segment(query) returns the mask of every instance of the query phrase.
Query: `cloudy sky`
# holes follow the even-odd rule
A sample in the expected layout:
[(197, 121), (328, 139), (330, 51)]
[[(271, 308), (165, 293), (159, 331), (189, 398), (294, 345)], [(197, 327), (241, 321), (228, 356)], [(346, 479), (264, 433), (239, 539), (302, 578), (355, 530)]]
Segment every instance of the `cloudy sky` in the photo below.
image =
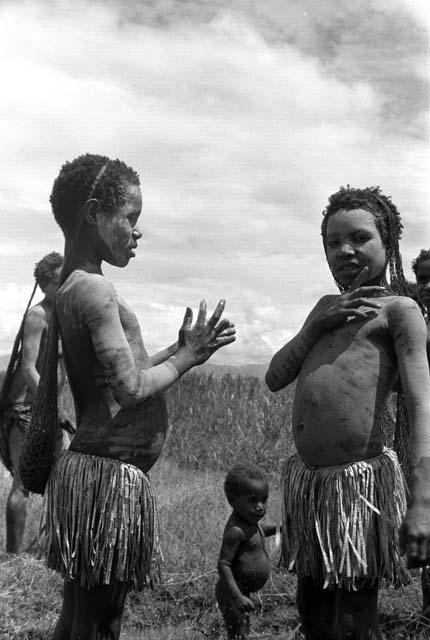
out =
[(9, 351), (32, 286), (33, 264), (50, 250), (62, 251), (63, 239), (50, 213), (49, 192), (62, 163), (86, 151), (120, 158), (138, 170), (143, 186), (142, 238), (137, 256), (125, 270), (106, 268), (105, 272), (136, 311), (150, 353), (175, 340), (186, 304), (196, 309), (203, 296), (211, 310), (221, 296), (227, 299), (226, 315), (237, 323), (238, 342), (217, 355), (214, 362), (263, 363), (297, 331), (311, 305), (324, 293), (336, 291), (325, 263), (319, 232), (321, 213), (329, 195), (341, 185), (380, 185), (401, 210), (405, 226), (402, 244), (406, 275), (412, 279), (410, 263), (422, 247), (430, 247), (430, 230), (428, 62), (429, 16), (426, 0), (232, 0), (137, 0), (4, 2), (0, 1), (0, 50), (2, 90), (0, 105), (1, 174), (0, 285), (0, 355)]

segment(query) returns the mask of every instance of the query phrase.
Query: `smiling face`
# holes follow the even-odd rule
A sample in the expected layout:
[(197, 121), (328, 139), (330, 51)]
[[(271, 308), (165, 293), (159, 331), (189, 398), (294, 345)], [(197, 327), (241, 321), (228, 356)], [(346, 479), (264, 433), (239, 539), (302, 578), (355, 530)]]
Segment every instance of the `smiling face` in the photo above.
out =
[(343, 287), (348, 288), (363, 268), (367, 266), (369, 270), (368, 281), (384, 277), (387, 261), (387, 254), (373, 216), (370, 212), (363, 209), (346, 210), (342, 209), (333, 214), (328, 218), (325, 248), (328, 263), (335, 277)]
[(417, 288), (417, 294), (420, 301), (426, 308), (428, 310), (430, 307), (430, 259), (425, 259), (418, 263), (417, 268), (416, 274)]
[(268, 496), (268, 484), (266, 480), (247, 479), (243, 484), (242, 490), (240, 494), (231, 496), (230, 503), (233, 509), (242, 519), (251, 524), (256, 524), (265, 515), (266, 511)]
[(125, 203), (117, 206), (111, 211), (105, 211), (101, 210), (97, 212), (96, 217), (98, 234), (100, 242), (99, 249), (101, 259), (115, 266), (122, 267), (126, 266), (130, 260), (135, 254), (134, 250), (137, 248), (137, 240), (141, 238), (141, 233), (136, 227), (142, 208), (142, 198), (139, 186), (128, 184), (125, 189), (124, 194)]

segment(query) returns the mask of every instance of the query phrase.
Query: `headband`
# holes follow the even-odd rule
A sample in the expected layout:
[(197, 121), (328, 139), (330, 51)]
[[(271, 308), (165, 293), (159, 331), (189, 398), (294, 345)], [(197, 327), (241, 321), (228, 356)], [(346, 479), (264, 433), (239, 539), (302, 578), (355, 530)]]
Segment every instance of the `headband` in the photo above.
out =
[(96, 188), (102, 177), (107, 167), (107, 163), (101, 167), (101, 168), (97, 174), (90, 188), (87, 199), (88, 200), (92, 198)]

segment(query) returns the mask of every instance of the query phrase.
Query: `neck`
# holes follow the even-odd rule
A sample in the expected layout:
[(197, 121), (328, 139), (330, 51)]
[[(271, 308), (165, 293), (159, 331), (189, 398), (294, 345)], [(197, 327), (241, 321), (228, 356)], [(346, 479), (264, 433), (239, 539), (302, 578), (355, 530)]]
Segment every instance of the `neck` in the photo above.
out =
[(65, 275), (66, 277), (73, 271), (77, 269), (92, 273), (102, 274), (101, 264), (101, 260), (95, 253), (93, 246), (89, 240), (88, 235), (81, 233), (76, 238), (70, 239), (66, 238), (65, 247)]

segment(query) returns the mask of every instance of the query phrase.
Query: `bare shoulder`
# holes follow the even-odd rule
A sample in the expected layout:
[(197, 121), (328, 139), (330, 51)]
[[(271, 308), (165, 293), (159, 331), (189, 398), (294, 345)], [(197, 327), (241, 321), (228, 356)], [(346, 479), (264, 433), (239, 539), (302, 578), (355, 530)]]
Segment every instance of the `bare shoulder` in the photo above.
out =
[(46, 311), (42, 305), (36, 304), (28, 310), (25, 320), (25, 327), (26, 331), (31, 330), (43, 329), (48, 325), (48, 320)]
[(78, 305), (80, 310), (87, 308), (103, 307), (112, 303), (116, 303), (117, 297), (113, 285), (101, 274), (88, 273), (80, 271), (77, 275), (73, 274), (60, 289), (58, 293), (58, 299), (61, 301), (66, 298), (72, 298), (73, 302)]
[(223, 541), (229, 544), (238, 543), (242, 542), (245, 538), (245, 534), (242, 528), (236, 524), (227, 524), (223, 536)]
[(411, 332), (415, 334), (427, 334), (424, 318), (418, 304), (411, 298), (404, 296), (395, 296), (389, 298), (384, 306), (389, 328), (392, 332), (397, 333)]
[(418, 318), (421, 322), (425, 324), (422, 313), (417, 303), (412, 298), (405, 296), (393, 296), (386, 299), (385, 311), (389, 319), (397, 320), (403, 318)]

